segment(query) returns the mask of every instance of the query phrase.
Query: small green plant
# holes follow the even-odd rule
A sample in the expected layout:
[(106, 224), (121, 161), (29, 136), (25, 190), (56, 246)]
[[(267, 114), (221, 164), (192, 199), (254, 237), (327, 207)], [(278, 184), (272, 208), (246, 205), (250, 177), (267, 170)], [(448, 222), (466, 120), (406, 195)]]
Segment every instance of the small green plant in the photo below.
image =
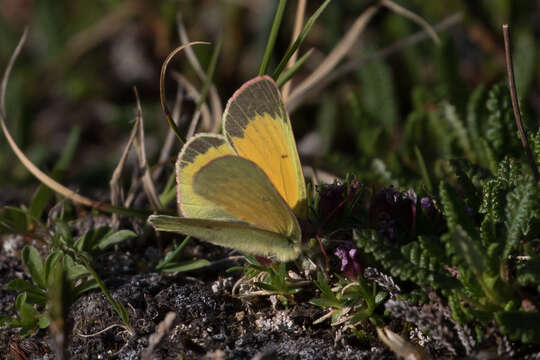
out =
[[(86, 292), (99, 287), (104, 293), (128, 328), (129, 328), (129, 317), (124, 307), (111, 296), (96, 272), (91, 265), (91, 258), (114, 244), (120, 243), (136, 236), (132, 231), (125, 230), (115, 231), (108, 227), (104, 227), (89, 231), (80, 237), (74, 238), (67, 223), (60, 219), (56, 219), (54, 227), (54, 232), (49, 235), (45, 234), (48, 253), (43, 262), (37, 249), (32, 246), (25, 246), (20, 256), (31, 281), (23, 279), (14, 279), (8, 283), (7, 289), (22, 292), (17, 298), (15, 306), (18, 316), (14, 318), (3, 315), (0, 319), (1, 323), (13, 327), (21, 327), (21, 336), (26, 336), (39, 328), (47, 328), (53, 319), (58, 318), (59, 314), (63, 314), (76, 299)], [(9, 208), (2, 211), (2, 219), (6, 230), (28, 233), (25, 213), (25, 209)], [(44, 229), (44, 225), (34, 218), (34, 223)], [(55, 316), (51, 316), (51, 309), (55, 309)]]
[(184, 260), (179, 260), (179, 256), (188, 244), (190, 240), (190, 237), (186, 237), (181, 243), (174, 247), (174, 249), (168, 252), (162, 260), (156, 265), (155, 269), (159, 271), (166, 272), (183, 272), (195, 270), (206, 266), (210, 264), (209, 260), (204, 259)]
[(349, 280), (336, 274), (337, 280), (331, 288), (328, 281), (322, 272), (319, 272), (315, 284), (320, 291), (320, 297), (311, 299), (309, 303), (317, 306), (331, 309), (331, 311), (315, 322), (319, 322), (330, 317), (332, 326), (343, 324), (357, 332), (356, 327), (360, 322), (367, 320), (376, 326), (382, 326), (384, 323), (381, 317), (376, 312), (377, 308), (388, 298), (388, 292), (378, 290), (375, 283), (359, 277), (354, 280)]

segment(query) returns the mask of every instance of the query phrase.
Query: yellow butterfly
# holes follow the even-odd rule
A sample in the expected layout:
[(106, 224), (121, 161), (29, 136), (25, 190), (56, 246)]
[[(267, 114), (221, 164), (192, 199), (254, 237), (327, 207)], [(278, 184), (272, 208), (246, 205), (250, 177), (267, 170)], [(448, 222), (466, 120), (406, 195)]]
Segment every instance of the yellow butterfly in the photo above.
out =
[(223, 117), (223, 135), (200, 134), (192, 138), (183, 147), (176, 162), (178, 206), (182, 217), (160, 216), (156, 215), (150, 216), (149, 221), (159, 231), (171, 231), (192, 236), (217, 245), (233, 248), (254, 255), (273, 256), (282, 262), (296, 259), (300, 255), (301, 231), (298, 220), (307, 218), (306, 187), (289, 118), (274, 79), (264, 75), (250, 80), (237, 90), (227, 104)]

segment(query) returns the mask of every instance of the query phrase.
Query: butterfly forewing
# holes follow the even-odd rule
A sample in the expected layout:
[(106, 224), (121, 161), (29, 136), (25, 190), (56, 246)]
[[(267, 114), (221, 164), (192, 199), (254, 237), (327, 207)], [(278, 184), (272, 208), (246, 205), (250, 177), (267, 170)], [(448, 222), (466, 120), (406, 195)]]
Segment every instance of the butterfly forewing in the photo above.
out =
[(224, 113), (224, 135), (238, 155), (252, 161), (262, 169), (282, 197), (299, 218), (303, 218), (307, 216), (305, 183), (290, 122), (276, 84), (269, 76), (255, 78), (248, 82), (237, 91), (229, 101)]

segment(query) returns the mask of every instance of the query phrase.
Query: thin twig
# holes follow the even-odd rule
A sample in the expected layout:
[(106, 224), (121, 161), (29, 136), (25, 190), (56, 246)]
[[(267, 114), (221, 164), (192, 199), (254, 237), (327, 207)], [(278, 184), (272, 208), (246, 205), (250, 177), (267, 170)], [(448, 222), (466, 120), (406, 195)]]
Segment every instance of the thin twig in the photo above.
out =
[(505, 48), (506, 66), (508, 78), (508, 82), (514, 115), (515, 120), (521, 140), (522, 146), (525, 152), (535, 179), (539, 182), (540, 176), (532, 152), (529, 146), (527, 137), (526, 130), (523, 126), (523, 124), (519, 107), (515, 82), (510, 44), (509, 28), (508, 24), (503, 24), (502, 26)]
[[(291, 41), (291, 46), (298, 37), (302, 29), (306, 6), (306, 0), (298, 0), (298, 3), (296, 12), (294, 28)], [(289, 94), (292, 81), (288, 81), (283, 87), (281, 93), (283, 101), (286, 102)], [(287, 68), (291, 67), (296, 61), (299, 53), (299, 49), (297, 49), (289, 60), (287, 64)]]
[(366, 9), (357, 19), (343, 38), (310, 76), (309, 76), (292, 91), (287, 103), (287, 107), (290, 112), (296, 108), (305, 98), (313, 86), (314, 86), (322, 79), (329, 74), (350, 50), (355, 43), (360, 34), (362, 33), (369, 21), (376, 13), (379, 8), (379, 5), (373, 5)]

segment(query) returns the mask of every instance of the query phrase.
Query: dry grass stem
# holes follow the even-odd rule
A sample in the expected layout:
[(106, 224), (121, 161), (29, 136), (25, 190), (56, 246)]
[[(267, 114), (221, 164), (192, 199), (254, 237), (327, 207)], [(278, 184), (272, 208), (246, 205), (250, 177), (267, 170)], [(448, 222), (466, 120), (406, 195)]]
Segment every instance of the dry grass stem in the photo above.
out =
[(90, 199), (79, 194), (57, 182), (46, 174), (33, 164), (18, 146), (11, 135), (7, 126), (7, 119), (5, 107), (5, 97), (7, 89), (8, 79), (16, 59), (20, 53), (28, 35), (28, 28), (26, 28), (20, 40), (9, 61), (3, 76), (0, 89), (0, 124), (4, 134), (12, 150), (27, 170), (46, 186), (76, 203), (99, 209), (107, 208), (107, 204)]
[(346, 34), (331, 52), (315, 70), (312, 74), (311, 74), (294, 89), (291, 94), (286, 105), (290, 113), (295, 110), (305, 99), (310, 90), (314, 86), (334, 69), (337, 64), (341, 61), (354, 45), (366, 26), (379, 9), (379, 5), (373, 5), (366, 9), (357, 19)]
[(126, 24), (138, 11), (138, 7), (135, 2), (127, 1), (120, 5), (113, 11), (107, 14), (103, 17), (95, 24), (89, 28), (82, 31), (73, 36), (66, 44), (66, 51), (64, 58), (63, 66), (68, 66), (73, 63), (82, 55), (95, 47), (121, 30), (125, 28)]
[(163, 207), (159, 199), (159, 197), (152, 179), (146, 156), (145, 143), (144, 123), (141, 105), (137, 89), (135, 87), (134, 90), (136, 101), (136, 114), (138, 126), (138, 136), (136, 137), (134, 142), (139, 161), (139, 167), (144, 171), (142, 179), (143, 188), (153, 209), (162, 209)]
[[(391, 45), (377, 52), (370, 56), (365, 56), (352, 59), (339, 66), (316, 84), (312, 88), (309, 94), (310, 97), (315, 96), (320, 91), (336, 80), (358, 69), (358, 67), (367, 62), (381, 59), (401, 51), (410, 47), (429, 38), (429, 36), (425, 30), (421, 30), (406, 38), (398, 41)], [(433, 27), (434, 31), (441, 32), (446, 30), (454, 26), (463, 20), (463, 13), (455, 13), (434, 26)], [(290, 112), (294, 111), (289, 108)]]
[[(216, 87), (213, 83), (210, 83), (208, 95), (209, 95), (210, 104), (212, 111), (212, 117), (213, 121), (211, 127), (204, 129), (213, 132), (217, 132), (221, 124), (221, 120), (223, 109), (220, 97)], [(186, 50), (186, 55), (197, 74), (203, 83), (207, 81), (207, 76), (196, 56), (192, 48), (188, 47)], [(183, 22), (179, 13), (177, 15), (177, 25), (180, 39), (182, 44), (187, 44), (190, 42)]]
[(155, 348), (161, 341), (169, 332), (176, 318), (176, 314), (173, 312), (168, 312), (165, 317), (158, 325), (155, 331), (149, 338), (149, 342), (148, 346), (144, 351), (142, 355), (141, 359), (146, 360), (151, 359)]
[(398, 14), (399, 14), (417, 23), (421, 26), (437, 45), (440, 45), (440, 40), (437, 33), (429, 23), (424, 19), (415, 13), (390, 0), (382, 0), (381, 3), (384, 6)]
[[(296, 11), (295, 22), (291, 42), (291, 46), (299, 35), (302, 29), (305, 15), (306, 4), (306, 0), (298, 0), (297, 10)], [(292, 81), (288, 81), (283, 87), (281, 93), (284, 102), (286, 103), (289, 95)], [(299, 53), (299, 49), (297, 49), (289, 60), (286, 69), (293, 65), (296, 61)]]
[[(167, 163), (172, 149), (175, 143), (175, 135), (173, 131), (169, 128), (167, 135), (160, 153), (159, 159), (156, 167), (152, 173), (152, 177), (154, 181), (158, 179), (163, 171), (164, 167)], [(182, 111), (182, 106), (184, 95), (183, 87), (178, 83), (177, 89), (177, 93), (172, 113), (172, 118), (175, 124), (179, 125), (181, 115)]]
[[(186, 140), (188, 140), (196, 132), (199, 120), (202, 116), (202, 120), (204, 129), (209, 129), (211, 122), (211, 114), (207, 104), (203, 103), (201, 106), (200, 111), (193, 113), (187, 133)], [(173, 72), (172, 76), (186, 91), (189, 97), (197, 104), (200, 100), (201, 94), (197, 89), (186, 77), (181, 74), (177, 72)]]
[(382, 328), (377, 328), (377, 333), (380, 340), (384, 343), (396, 354), (406, 360), (427, 360), (431, 358), (424, 349), (411, 343), (404, 339), (398, 334), (392, 331), (386, 327)]
[[(121, 176), (125, 165), (126, 160), (134, 140), (137, 134), (138, 128), (138, 123), (135, 123), (132, 128), (127, 144), (125, 146), (121, 156), (117, 165), (114, 170), (109, 182), (109, 186), (111, 193), (110, 198), (112, 206), (127, 206), (125, 202), (123, 189), (120, 183)], [(116, 225), (118, 224), (118, 218), (117, 214), (113, 214), (113, 224)]]

